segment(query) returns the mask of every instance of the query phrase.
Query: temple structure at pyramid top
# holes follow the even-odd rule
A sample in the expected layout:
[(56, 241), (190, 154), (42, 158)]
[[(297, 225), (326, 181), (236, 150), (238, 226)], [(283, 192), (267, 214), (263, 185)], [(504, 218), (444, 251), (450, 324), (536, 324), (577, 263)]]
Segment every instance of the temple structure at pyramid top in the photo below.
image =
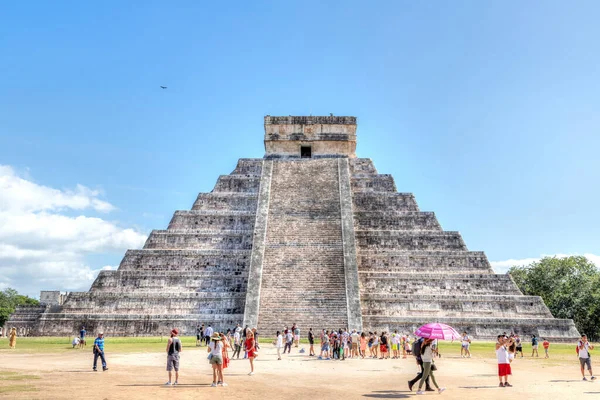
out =
[(266, 158), (295, 157), (313, 158), (334, 157), (355, 157), (356, 145), (356, 117), (325, 116), (298, 116), (278, 117), (266, 116), (264, 120), (265, 134), (264, 140), (265, 144)]
[(266, 116), (264, 120), (264, 158), (239, 159), (232, 173), (219, 176), (211, 193), (200, 193), (190, 210), (176, 210), (167, 228), (151, 232), (142, 250), (128, 250), (117, 271), (101, 271), (89, 291), (63, 295), (58, 291), (42, 292), (40, 307), (19, 307), (6, 325), (18, 327), (19, 334), (71, 336), (83, 325), (90, 331), (101, 330), (111, 336), (165, 335), (175, 326), (185, 335), (193, 335), (200, 324), (211, 325), (219, 331), (239, 324), (257, 327), (263, 336), (273, 336), (276, 331), (296, 323), (303, 330), (340, 329), (412, 332), (426, 322), (444, 322), (479, 339), (494, 339), (502, 331), (541, 336), (553, 341), (571, 341), (579, 335), (572, 320), (554, 318), (540, 297), (522, 295), (509, 274), (495, 274), (483, 252), (469, 250), (459, 232), (443, 230), (434, 213), (420, 210), (412, 193), (399, 193), (392, 175), (379, 174), (370, 158), (356, 158), (356, 117), (329, 116)]

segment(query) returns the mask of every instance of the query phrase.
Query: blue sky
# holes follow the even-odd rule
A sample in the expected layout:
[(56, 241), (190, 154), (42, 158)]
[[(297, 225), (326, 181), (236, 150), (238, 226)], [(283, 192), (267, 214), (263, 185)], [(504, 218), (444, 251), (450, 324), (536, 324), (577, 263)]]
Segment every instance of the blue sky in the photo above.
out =
[(263, 115), (354, 115), (359, 120), (357, 155), (372, 158), (380, 173), (393, 173), (399, 191), (414, 193), (423, 211), (435, 211), (444, 229), (461, 231), (470, 250), (484, 250), (500, 271), (512, 260), (534, 259), (546, 254), (599, 254), (600, 108), (600, 4), (596, 2), (525, 1), (255, 2), (65, 2), (50, 2), (14, 2), (2, 4), (0, 31), (1, 76), (0, 97), (0, 162), (5, 191), (0, 200), (0, 286), (11, 286), (35, 296), (40, 289), (86, 290), (100, 268), (117, 266), (126, 248), (139, 246), (152, 228), (165, 228), (175, 209), (189, 209), (198, 192), (210, 192), (220, 174), (231, 173), (239, 157), (263, 157)]

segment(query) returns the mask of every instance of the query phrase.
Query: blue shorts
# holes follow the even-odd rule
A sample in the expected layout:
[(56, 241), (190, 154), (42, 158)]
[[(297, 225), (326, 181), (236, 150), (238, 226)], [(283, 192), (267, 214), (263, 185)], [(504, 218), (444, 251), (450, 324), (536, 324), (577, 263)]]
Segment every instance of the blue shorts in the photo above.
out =
[(324, 344), (323, 346), (322, 344), (322, 351), (329, 351), (329, 346), (328, 344)]

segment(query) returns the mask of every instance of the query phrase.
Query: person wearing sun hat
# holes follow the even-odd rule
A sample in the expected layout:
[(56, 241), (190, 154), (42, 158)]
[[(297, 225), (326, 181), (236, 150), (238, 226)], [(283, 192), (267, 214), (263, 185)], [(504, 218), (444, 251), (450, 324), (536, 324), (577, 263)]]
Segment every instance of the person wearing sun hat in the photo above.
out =
[(171, 385), (172, 370), (175, 369), (175, 381), (173, 385), (178, 385), (178, 377), (180, 357), (179, 355), (182, 351), (182, 345), (180, 339), (176, 336), (178, 336), (178, 329), (172, 329), (170, 337), (167, 343), (166, 351), (167, 353), (167, 365), (166, 369), (168, 372), (169, 379), (166, 384), (167, 386)]
[(208, 352), (210, 353), (208, 357), (213, 369), (213, 381), (210, 387), (223, 386), (228, 386), (223, 380), (223, 347), (222, 338), (218, 332), (214, 332), (210, 338), (210, 342), (208, 346)]

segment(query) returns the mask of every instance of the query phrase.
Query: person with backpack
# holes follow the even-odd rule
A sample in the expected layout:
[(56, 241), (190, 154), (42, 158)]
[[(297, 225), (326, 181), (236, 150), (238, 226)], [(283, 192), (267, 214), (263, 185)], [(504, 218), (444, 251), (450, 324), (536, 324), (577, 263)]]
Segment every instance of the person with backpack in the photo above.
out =
[[(178, 329), (173, 329), (169, 338), (166, 349), (167, 355), (167, 365), (166, 369), (168, 373), (169, 380), (165, 385), (169, 386), (178, 384), (178, 376), (180, 356), (179, 355), (182, 351), (182, 347), (180, 339), (178, 337)], [(172, 372), (173, 368), (175, 371), (175, 380), (172, 384)]]
[(593, 374), (591, 363), (591, 359), (590, 350), (594, 350), (594, 346), (589, 343), (586, 335), (582, 333), (581, 339), (578, 343), (576, 351), (580, 362), (580, 368), (583, 379), (583, 381), (587, 381), (587, 378), (585, 376), (585, 367), (586, 365), (591, 377), (591, 381), (596, 380), (596, 378)]
[[(420, 380), (424, 376), (423, 361), (421, 354), (421, 347), (425, 339), (421, 337), (417, 340), (415, 340), (412, 346), (412, 353), (414, 357), (415, 355), (416, 363), (420, 366), (420, 371), (413, 380), (408, 381), (408, 387), (411, 392), (415, 383)], [(430, 385), (430, 378), (426, 377), (425, 383), (425, 387), (426, 387), (425, 391), (434, 391)]]

